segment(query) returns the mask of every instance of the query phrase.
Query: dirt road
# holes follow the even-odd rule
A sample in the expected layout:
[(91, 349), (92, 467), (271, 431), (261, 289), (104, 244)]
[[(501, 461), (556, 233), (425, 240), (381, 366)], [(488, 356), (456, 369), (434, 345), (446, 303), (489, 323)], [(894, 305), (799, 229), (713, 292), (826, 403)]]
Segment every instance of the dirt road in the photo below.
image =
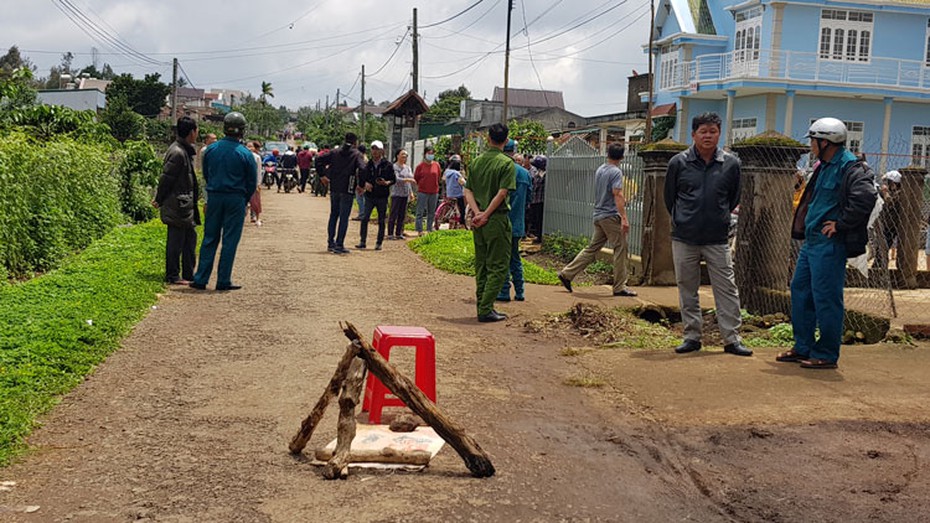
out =
[[(387, 242), (385, 250), (337, 256), (325, 252), (326, 200), (302, 195), (265, 194), (264, 228), (246, 228), (233, 277), (244, 289), (230, 293), (169, 290), (118, 351), (49, 415), (30, 440), (36, 451), (0, 473), (0, 479), (17, 482), (11, 492), (0, 492), (0, 507), (40, 506), (36, 513), (0, 513), (0, 519), (14, 521), (492, 521), (798, 521), (918, 520), (930, 512), (930, 477), (923, 467), (930, 459), (926, 404), (927, 348), (848, 357), (841, 372), (816, 378), (767, 364), (771, 351), (751, 360), (706, 356), (674, 360), (657, 351), (596, 351), (577, 358), (559, 356), (560, 349), (584, 340), (524, 333), (523, 322), (547, 312), (564, 311), (577, 299), (610, 302), (595, 288), (570, 296), (556, 288), (529, 287), (528, 302), (502, 306), (512, 320), (491, 326), (475, 323), (472, 279), (441, 273), (425, 264), (401, 242)], [(485, 481), (471, 478), (458, 456), (447, 446), (424, 472), (412, 474), (354, 474), (346, 481), (326, 482), (312, 465), (287, 453), (287, 444), (326, 383), (346, 344), (336, 322), (349, 319), (369, 334), (379, 324), (421, 324), (437, 336), (439, 404), (487, 449), (499, 474)], [(603, 375), (610, 386), (594, 390), (564, 386), (564, 378), (581, 373)], [(321, 445), (335, 436), (335, 413), (330, 412), (310, 445)], [(830, 401), (828, 420), (820, 422), (824, 396)], [(357, 238), (357, 222), (352, 222), (347, 246)]]

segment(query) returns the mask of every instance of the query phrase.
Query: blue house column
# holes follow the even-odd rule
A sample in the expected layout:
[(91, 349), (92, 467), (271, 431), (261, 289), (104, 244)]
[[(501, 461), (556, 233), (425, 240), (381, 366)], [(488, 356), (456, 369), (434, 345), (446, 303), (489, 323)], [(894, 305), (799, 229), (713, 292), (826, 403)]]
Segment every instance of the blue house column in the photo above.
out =
[(783, 133), (785, 136), (792, 137), (793, 115), (795, 94), (795, 90), (786, 90), (786, 113)]
[(727, 101), (725, 121), (726, 127), (725, 145), (730, 146), (732, 143), (732, 136), (733, 134), (732, 129), (733, 117), (734, 103), (736, 91), (734, 90), (726, 90)]
[(884, 103), (884, 110), (883, 131), (881, 145), (881, 151), (882, 155), (879, 164), (879, 173), (882, 174), (886, 172), (887, 168), (887, 155), (889, 151), (890, 129), (892, 113), (893, 99), (892, 97), (886, 97), (883, 99)]

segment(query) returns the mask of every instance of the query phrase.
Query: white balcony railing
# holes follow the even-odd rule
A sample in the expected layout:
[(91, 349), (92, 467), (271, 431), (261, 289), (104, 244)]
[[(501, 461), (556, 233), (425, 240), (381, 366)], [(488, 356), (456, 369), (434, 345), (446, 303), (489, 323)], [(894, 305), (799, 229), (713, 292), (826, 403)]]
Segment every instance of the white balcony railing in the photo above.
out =
[(922, 61), (872, 57), (868, 62), (856, 61), (838, 61), (823, 59), (816, 53), (804, 53), (800, 52), (762, 49), (757, 51), (745, 50), (699, 56), (695, 60), (680, 63), (673, 69), (671, 78), (660, 80), (663, 90), (681, 90), (691, 88), (696, 84), (743, 79), (767, 79), (840, 84), (877, 86), (897, 88), (930, 89), (930, 69)]

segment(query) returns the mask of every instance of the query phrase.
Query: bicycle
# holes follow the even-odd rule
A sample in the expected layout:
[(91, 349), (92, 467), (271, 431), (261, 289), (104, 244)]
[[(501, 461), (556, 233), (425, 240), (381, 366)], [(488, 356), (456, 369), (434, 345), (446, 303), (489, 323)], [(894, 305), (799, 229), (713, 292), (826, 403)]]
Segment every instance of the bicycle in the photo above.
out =
[[(456, 198), (444, 198), (438, 207), (434, 216), (434, 222), (437, 230), (441, 224), (449, 224), (449, 229), (454, 229), (462, 227), (470, 230), (470, 224), (468, 219), (462, 220), (457, 203)], [(468, 209), (466, 206), (466, 217), (468, 214)]]

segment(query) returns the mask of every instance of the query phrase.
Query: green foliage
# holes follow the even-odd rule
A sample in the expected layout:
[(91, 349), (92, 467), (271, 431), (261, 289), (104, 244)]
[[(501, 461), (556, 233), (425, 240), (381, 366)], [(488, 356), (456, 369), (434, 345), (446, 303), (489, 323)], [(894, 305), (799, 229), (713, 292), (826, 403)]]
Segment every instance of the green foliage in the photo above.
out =
[(427, 112), (421, 116), (421, 122), (428, 123), (445, 123), (458, 117), (460, 113), (460, 101), (469, 99), (471, 95), (470, 91), (463, 85), (455, 89), (450, 89), (439, 93), (439, 94)]
[(663, 117), (655, 118), (653, 122), (651, 142), (657, 142), (668, 138), (669, 132), (674, 128), (676, 121), (676, 116), (665, 116)]
[(807, 146), (792, 138), (773, 131), (770, 131), (765, 133), (736, 142), (733, 147), (742, 146), (763, 146), (786, 147), (791, 147), (806, 148)]
[(164, 230), (160, 224), (152, 222), (134, 227), (116, 229), (54, 272), (17, 285), (0, 286), (0, 420), (0, 465), (8, 463), (10, 459), (25, 448), (24, 438), (33, 427), (35, 418), (53, 407), (60, 396), (82, 382), (95, 366), (118, 347), (120, 341), (149, 308), (163, 288)]
[[(474, 264), (475, 260), (473, 239), (471, 231), (459, 229), (458, 230), (438, 231), (433, 232), (409, 242), (409, 247), (432, 265), (446, 272), (474, 276)], [(530, 262), (523, 260), (525, 282), (530, 283), (553, 285), (559, 285), (556, 273), (542, 268)]]
[(550, 255), (565, 263), (571, 262), (578, 253), (588, 245), (588, 239), (581, 236), (576, 237), (564, 235), (560, 233), (552, 233), (544, 236), (542, 247), (542, 252)]
[(237, 107), (237, 110), (243, 114), (247, 121), (250, 132), (254, 132), (264, 137), (263, 140), (273, 136), (274, 132), (283, 128), (285, 121), (280, 112), (273, 107), (260, 101), (253, 100), (248, 101)]
[(0, 76), (0, 128), (6, 127), (12, 124), (12, 115), (17, 111), (35, 105), (37, 100), (37, 91), (30, 85), (33, 77), (30, 68), (20, 67)]
[(125, 142), (128, 140), (137, 140), (143, 137), (145, 130), (145, 118), (139, 114), (132, 110), (127, 100), (124, 96), (108, 96), (108, 100), (107, 107), (101, 116), (102, 122), (108, 125), (114, 138), (120, 142)]
[(32, 105), (11, 112), (10, 116), (13, 124), (23, 131), (36, 139), (44, 141), (59, 135), (69, 135), (76, 138), (84, 138), (90, 141), (106, 142), (109, 129), (104, 125), (98, 124), (95, 120), (95, 113), (89, 110), (79, 111), (64, 106), (48, 105)]
[(440, 136), (433, 145), (436, 157), (442, 159), (446, 159), (454, 153), (451, 136)]
[(679, 152), (688, 149), (688, 145), (677, 142), (670, 139), (665, 139), (645, 145), (642, 149), (644, 151), (664, 151)]
[(517, 152), (525, 154), (546, 154), (547, 140), (549, 135), (546, 131), (542, 123), (534, 120), (512, 120), (508, 123), (510, 139), (511, 138), (517, 141)]
[(166, 84), (160, 81), (160, 73), (146, 74), (142, 80), (136, 80), (128, 73), (117, 76), (107, 88), (107, 96), (108, 106), (115, 98), (123, 98), (131, 110), (140, 115), (147, 117), (156, 117), (164, 106), (167, 95), (171, 92), (171, 88)]
[(147, 141), (131, 141), (125, 143), (123, 149), (118, 152), (117, 157), (118, 165), (117, 172), (120, 183), (120, 208), (123, 214), (135, 223), (150, 220), (155, 216), (156, 212), (151, 203), (162, 169), (162, 162), (156, 157), (154, 149)]
[(145, 118), (143, 122), (143, 130), (144, 138), (151, 143), (162, 145), (167, 145), (175, 140), (171, 122), (167, 120), (162, 120), (154, 118)]
[(0, 264), (8, 274), (17, 277), (54, 267), (65, 255), (83, 248), (124, 220), (120, 212), (118, 179), (111, 174), (110, 147), (102, 144), (87, 144), (59, 137), (37, 144), (23, 133), (14, 133), (0, 139), (0, 221)]

